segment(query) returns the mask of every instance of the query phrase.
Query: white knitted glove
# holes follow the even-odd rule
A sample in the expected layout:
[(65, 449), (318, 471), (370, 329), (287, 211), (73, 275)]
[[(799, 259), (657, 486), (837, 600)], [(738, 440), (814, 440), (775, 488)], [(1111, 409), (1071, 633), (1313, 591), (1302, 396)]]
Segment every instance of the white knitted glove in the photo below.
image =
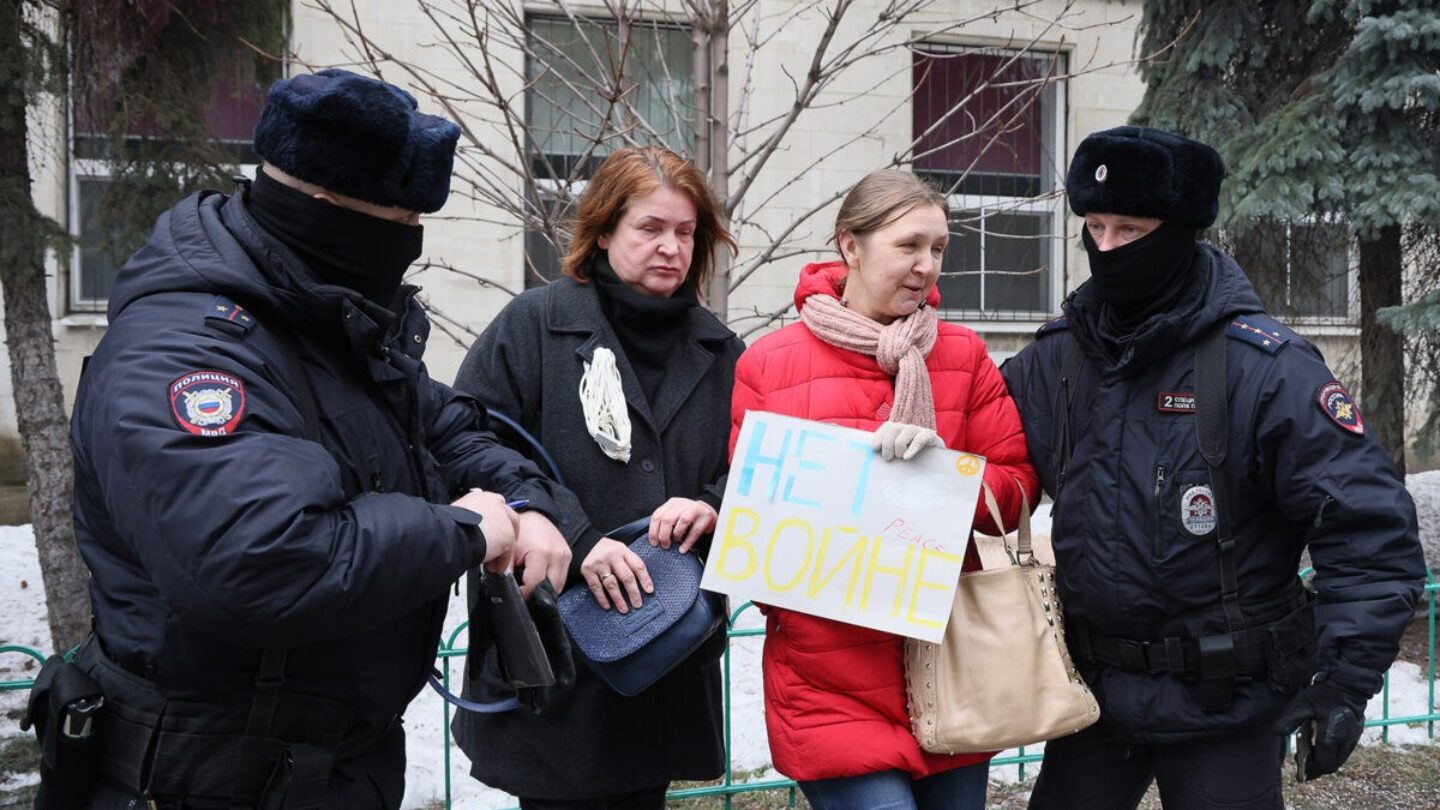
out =
[(872, 448), (881, 453), (885, 461), (891, 461), (896, 459), (911, 460), (924, 448), (929, 446), (946, 447), (934, 430), (914, 425), (894, 422), (885, 422), (878, 427), (872, 437)]

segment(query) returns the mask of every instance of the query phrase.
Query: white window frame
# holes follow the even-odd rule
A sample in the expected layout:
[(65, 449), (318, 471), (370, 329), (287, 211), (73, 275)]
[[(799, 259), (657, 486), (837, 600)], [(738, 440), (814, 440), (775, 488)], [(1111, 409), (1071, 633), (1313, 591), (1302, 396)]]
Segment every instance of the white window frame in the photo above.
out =
[(941, 317), (975, 328), (982, 326), (987, 331), (1031, 331), (1058, 311), (1065, 294), (1064, 286), (1067, 237), (1067, 210), (1063, 197), (1036, 200), (976, 195), (953, 195), (947, 198), (953, 215), (966, 211), (979, 211), (983, 213), (1021, 213), (1049, 215), (1052, 235), (1048, 240), (1048, 249), (1042, 249), (1041, 256), (1049, 258), (1048, 273), (1051, 280), (1048, 312), (988, 309), (985, 304), (986, 238), (984, 226), (986, 220), (982, 217), (978, 224), (981, 260), (980, 309), (944, 307), (942, 298)]
[[(577, 204), (589, 184), (589, 176), (574, 179), (534, 177), (531, 181), (535, 191), (542, 195), (568, 194)], [(654, 24), (687, 33), (691, 31), (693, 22), (682, 19), (672, 19), (667, 16), (641, 15), (635, 22)], [(538, 20), (565, 22), (567, 18), (555, 14), (553, 10), (527, 10), (524, 18), (527, 37), (530, 33), (530, 22)], [(613, 25), (618, 31), (619, 21), (614, 16), (603, 13), (581, 15), (585, 20), (602, 25)], [(528, 288), (537, 283), (523, 254), (520, 269), (522, 286)], [(527, 120), (530, 110), (530, 92), (528, 87), (522, 97)], [(530, 144), (526, 143), (525, 159), (528, 165)], [(558, 257), (563, 263), (563, 253)], [(525, 69), (528, 77), (528, 64)], [(530, 233), (527, 227), (525, 234)]]
[[(631, 23), (648, 24), (671, 29), (688, 34), (693, 30), (693, 21), (683, 17), (650, 11), (646, 11), (631, 19)], [(562, 23), (573, 21), (552, 9), (532, 9), (527, 7), (524, 11), (525, 32), (528, 37), (531, 31), (530, 22), (543, 20)], [(592, 12), (579, 12), (575, 18), (594, 24), (614, 26), (618, 32), (620, 21), (608, 11), (598, 10)], [(566, 183), (562, 178), (538, 178), (534, 180), (539, 191), (559, 190)], [(582, 191), (589, 178), (578, 178), (571, 186), (572, 193), (578, 195)], [(530, 91), (527, 85), (522, 101), (529, 130), (528, 117), (530, 110)], [(522, 75), (528, 76), (528, 62)], [(695, 79), (692, 74), (692, 86)], [(527, 150), (531, 144), (526, 143)]]
[[(83, 253), (78, 242), (82, 233), (80, 185), (83, 180), (109, 180), (112, 175), (112, 162), (104, 159), (84, 159), (72, 157), (69, 162), (68, 193), (68, 230), (72, 238), (76, 241), (75, 248), (70, 251), (67, 299), (67, 313), (85, 315), (104, 314), (108, 307), (108, 298), (85, 297), (81, 293), (83, 285)], [(253, 177), (260, 164), (245, 163), (235, 166), (234, 172)]]
[[(68, 325), (94, 325), (93, 320), (103, 321), (108, 309), (108, 298), (85, 298), (80, 295), (83, 275), (82, 252), (78, 244), (81, 228), (79, 183), (83, 179), (109, 179), (112, 174), (111, 161), (97, 158), (78, 158), (75, 154), (76, 125), (73, 105), (68, 102), (65, 106), (67, 141), (67, 230), (75, 241), (75, 248), (70, 251), (65, 297), (67, 313), (60, 320)], [(281, 37), (288, 46), (291, 39), (293, 21), (290, 14), (284, 14), (281, 21)], [(234, 165), (233, 173), (254, 177), (259, 168), (259, 163), (241, 163)], [(287, 48), (282, 56), (278, 78), (290, 77), (290, 62)], [(69, 96), (73, 99), (75, 78), (70, 76)]]
[[(1312, 326), (1359, 326), (1360, 312), (1358, 289), (1359, 277), (1359, 266), (1358, 243), (1353, 237), (1346, 240), (1345, 260), (1346, 264), (1345, 283), (1345, 316), (1313, 315), (1293, 315), (1288, 312), (1293, 285), (1291, 242), (1293, 223), (1285, 223), (1285, 247), (1284, 290), (1286, 298), (1284, 303), (1286, 310), (1285, 319), (1287, 323)], [(1339, 225), (1312, 220), (1301, 223), (1308, 226)], [(1263, 305), (1272, 306), (1271, 302), (1261, 301)]]
[[(1358, 334), (1360, 317), (1359, 284), (1359, 251), (1358, 242), (1353, 236), (1346, 240), (1346, 289), (1345, 316), (1317, 315), (1296, 315), (1288, 312), (1292, 287), (1291, 229), (1295, 223), (1284, 223), (1285, 232), (1284, 289), (1286, 300), (1282, 302), (1261, 299), (1261, 303), (1273, 315), (1289, 325), (1315, 327), (1320, 328), (1309, 330), (1317, 334)], [(1326, 226), (1343, 227), (1338, 223), (1330, 223), (1313, 218), (1307, 218), (1298, 224), (1310, 226)], [(1241, 267), (1253, 285), (1254, 268)]]
[[(944, 319), (989, 332), (1030, 332), (1058, 311), (1065, 294), (1068, 233), (1067, 210), (1063, 193), (1067, 142), (1068, 84), (1060, 79), (1047, 85), (1045, 93), (1051, 97), (1042, 101), (1047, 107), (1042, 149), (1055, 160), (1053, 187), (1042, 190), (1042, 196), (1036, 199), (985, 195), (955, 194), (947, 198), (953, 216), (963, 212), (1049, 214), (1051, 223), (1050, 246), (1040, 254), (1049, 258), (1050, 294), (1047, 301), (1048, 311), (989, 310), (984, 306), (985, 287), (983, 274), (980, 286), (981, 309), (946, 307), (943, 300), (939, 314)], [(1002, 48), (940, 41), (925, 43), (927, 47), (951, 49), (958, 53), (1000, 54), (1016, 52)], [(1069, 54), (1066, 48), (1058, 47), (1049, 51), (1038, 48), (1021, 55), (1025, 58), (1056, 57), (1068, 60)], [(983, 217), (980, 222), (981, 272), (985, 271), (986, 240)]]

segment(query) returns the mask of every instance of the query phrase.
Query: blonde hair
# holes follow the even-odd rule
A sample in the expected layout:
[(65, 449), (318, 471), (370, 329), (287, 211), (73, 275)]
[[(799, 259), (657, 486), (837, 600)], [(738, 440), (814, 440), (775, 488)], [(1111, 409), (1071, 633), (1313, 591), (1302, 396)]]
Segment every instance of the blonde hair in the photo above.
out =
[(595, 172), (582, 195), (573, 227), (572, 241), (563, 262), (563, 273), (576, 281), (587, 282), (600, 237), (613, 233), (632, 199), (645, 196), (661, 187), (673, 188), (686, 195), (695, 206), (697, 215), (690, 277), (694, 279), (697, 291), (703, 293), (715, 265), (715, 248), (723, 242), (734, 253), (738, 246), (721, 219), (721, 213), (701, 173), (692, 162), (667, 149), (651, 146), (625, 148), (612, 153)]
[(846, 232), (858, 237), (882, 228), (917, 207), (928, 204), (938, 206), (949, 221), (950, 209), (946, 197), (912, 172), (894, 169), (883, 169), (870, 172), (851, 188), (844, 198), (836, 219), (833, 239), (837, 241), (840, 233)]

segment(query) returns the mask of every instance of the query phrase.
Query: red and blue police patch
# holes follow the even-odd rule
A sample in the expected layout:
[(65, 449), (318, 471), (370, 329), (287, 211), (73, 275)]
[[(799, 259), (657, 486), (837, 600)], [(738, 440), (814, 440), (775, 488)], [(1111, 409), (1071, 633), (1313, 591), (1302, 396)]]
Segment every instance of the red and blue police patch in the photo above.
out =
[(1339, 426), (1358, 435), (1364, 435), (1364, 423), (1357, 406), (1342, 384), (1337, 381), (1332, 381), (1322, 386), (1317, 396), (1317, 401), (1322, 410)]
[(168, 388), (173, 414), (179, 426), (192, 434), (203, 436), (223, 436), (232, 433), (243, 415), (245, 406), (245, 393), (242, 382), (232, 375), (217, 370), (196, 370), (188, 372), (172, 381)]

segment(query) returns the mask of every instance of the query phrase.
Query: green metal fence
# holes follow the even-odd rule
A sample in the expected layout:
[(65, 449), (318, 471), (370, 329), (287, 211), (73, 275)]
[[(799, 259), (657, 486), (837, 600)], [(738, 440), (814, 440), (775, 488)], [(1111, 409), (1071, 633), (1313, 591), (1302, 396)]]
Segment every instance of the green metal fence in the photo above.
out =
[[(676, 790), (669, 794), (670, 798), (722, 797), (727, 810), (732, 806), (732, 799), (737, 794), (762, 791), (788, 791), (789, 806), (795, 806), (797, 798), (796, 783), (787, 779), (770, 779), (738, 783), (734, 781), (731, 758), (733, 735), (731, 711), (731, 646), (734, 640), (764, 635), (762, 629), (737, 629), (736, 624), (741, 615), (753, 606), (747, 602), (730, 615), (727, 630), (729, 643), (722, 662), (724, 683), (726, 765), (724, 778), (718, 785)], [(1426, 671), (1428, 686), (1426, 714), (1392, 717), (1390, 707), (1390, 677), (1386, 676), (1382, 693), (1384, 698), (1381, 716), (1367, 721), (1366, 727), (1381, 727), (1382, 740), (1388, 742), (1390, 728), (1399, 725), (1426, 725), (1428, 738), (1434, 740), (1440, 715), (1436, 708), (1437, 663), (1436, 638), (1437, 605), (1440, 601), (1440, 583), (1432, 575), (1427, 584), (1424, 597), (1428, 628), (1428, 649)], [(467, 650), (456, 645), (467, 625), (463, 624), (442, 640), (437, 654), (445, 686), (451, 688), (451, 660), (465, 657)], [(445, 807), (451, 809), (453, 796), (450, 726), (451, 706), (442, 701), (444, 716), (443, 735), (445, 778)], [(1041, 761), (1041, 753), (1028, 753), (1022, 747), (1016, 755), (992, 759), (991, 766), (1018, 765), (1020, 778), (1024, 780), (1027, 765)], [(24, 645), (0, 644), (0, 655), (17, 654), (33, 658), (42, 664), (46, 656), (39, 650)], [(33, 685), (33, 679), (0, 681), (0, 692), (27, 690)]]
[[(763, 629), (736, 629), (739, 616), (754, 606), (747, 601), (730, 615), (727, 629), (728, 643), (722, 663), (725, 713), (725, 776), (719, 785), (675, 790), (668, 794), (669, 798), (723, 797), (726, 810), (731, 810), (733, 796), (743, 793), (774, 790), (788, 790), (790, 807), (796, 806), (797, 786), (791, 779), (775, 779), (738, 783), (734, 782), (732, 761), (733, 745), (731, 701), (731, 646), (736, 639), (765, 635)], [(1384, 704), (1381, 717), (1366, 721), (1366, 727), (1381, 727), (1382, 740), (1388, 743), (1390, 726), (1426, 723), (1428, 737), (1434, 740), (1440, 711), (1436, 709), (1436, 630), (1437, 604), (1440, 600), (1440, 582), (1431, 574), (1425, 588), (1424, 599), (1428, 625), (1427, 679), (1428, 683), (1428, 712), (1420, 715), (1392, 717), (1390, 713), (1390, 676), (1386, 675), (1383, 688)], [(454, 646), (467, 625), (463, 624), (446, 639), (442, 639), (439, 655), (446, 687), (450, 689), (450, 658), (464, 658), (467, 650)], [(449, 730), (451, 715), (450, 705), (442, 701), (444, 716), (443, 743), (445, 747), (445, 807), (451, 809), (453, 797)], [(1017, 765), (1020, 779), (1025, 780), (1027, 766), (1042, 759), (1042, 753), (1028, 753), (1022, 746), (1016, 754), (992, 759), (991, 767)]]

